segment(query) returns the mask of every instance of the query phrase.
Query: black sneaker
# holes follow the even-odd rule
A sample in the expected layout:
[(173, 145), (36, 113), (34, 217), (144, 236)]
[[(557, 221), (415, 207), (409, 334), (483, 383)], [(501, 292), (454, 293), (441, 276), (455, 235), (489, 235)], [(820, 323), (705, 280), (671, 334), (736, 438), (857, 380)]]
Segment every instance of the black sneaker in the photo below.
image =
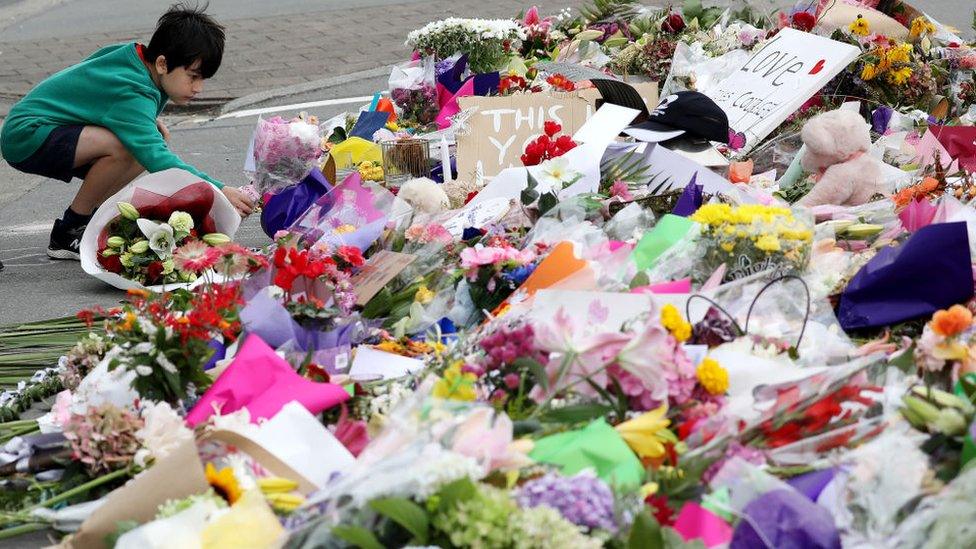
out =
[(69, 228), (64, 228), (62, 219), (56, 219), (51, 233), (47, 255), (53, 259), (80, 260), (79, 248), (81, 239), (87, 225)]

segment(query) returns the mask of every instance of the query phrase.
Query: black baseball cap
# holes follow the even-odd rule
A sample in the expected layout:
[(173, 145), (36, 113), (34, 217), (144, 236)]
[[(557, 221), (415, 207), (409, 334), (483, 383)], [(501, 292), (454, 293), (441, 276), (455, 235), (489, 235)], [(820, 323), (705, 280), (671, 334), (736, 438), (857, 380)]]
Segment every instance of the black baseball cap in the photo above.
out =
[(707, 139), (709, 141), (729, 143), (729, 124), (727, 115), (715, 102), (702, 93), (693, 91), (681, 91), (665, 97), (654, 111), (649, 113), (648, 119), (632, 126), (623, 132), (639, 140), (658, 143), (683, 135)]

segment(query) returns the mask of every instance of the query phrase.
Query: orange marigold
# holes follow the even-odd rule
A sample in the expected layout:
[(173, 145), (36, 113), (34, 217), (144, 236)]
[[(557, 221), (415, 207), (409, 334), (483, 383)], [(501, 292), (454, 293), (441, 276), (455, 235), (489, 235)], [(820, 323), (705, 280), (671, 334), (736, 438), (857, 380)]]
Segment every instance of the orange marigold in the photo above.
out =
[(958, 334), (964, 331), (970, 327), (973, 321), (973, 314), (965, 307), (961, 305), (955, 305), (947, 310), (941, 310), (935, 313), (932, 319), (931, 324), (932, 330), (937, 334), (944, 337), (950, 337)]

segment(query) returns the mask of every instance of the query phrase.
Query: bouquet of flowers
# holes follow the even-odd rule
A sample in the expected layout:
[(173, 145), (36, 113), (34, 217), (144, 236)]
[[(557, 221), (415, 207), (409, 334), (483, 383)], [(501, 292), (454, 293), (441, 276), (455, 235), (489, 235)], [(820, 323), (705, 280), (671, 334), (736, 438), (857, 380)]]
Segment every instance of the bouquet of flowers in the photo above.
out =
[(706, 204), (690, 217), (702, 226), (699, 238), (701, 268), (697, 275), (701, 280), (709, 276), (724, 264), (728, 267), (723, 280), (730, 281), (772, 269), (776, 276), (803, 272), (809, 260), (813, 236), (812, 230), (808, 223), (795, 217), (789, 208), (757, 205), (730, 206), (726, 204)]
[[(976, 342), (976, 326), (973, 321), (973, 314), (970, 309), (962, 305), (955, 305), (949, 309), (937, 311), (926, 325), (914, 351), (914, 358), (922, 374), (928, 379), (941, 374), (948, 380), (950, 376), (954, 377), (976, 371), (976, 351), (973, 346)], [(947, 388), (952, 385), (946, 383)]]
[(423, 55), (443, 59), (447, 58), (457, 53), (467, 54), (470, 70), (475, 73), (486, 73), (501, 69), (511, 55), (519, 50), (521, 41), (526, 38), (526, 31), (518, 22), (511, 20), (501, 20), (448, 18), (444, 20), (433, 22), (408, 34), (406, 45), (418, 51)]
[[(212, 185), (183, 170), (171, 169), (144, 176), (106, 201), (95, 213), (82, 238), (80, 249), (82, 268), (89, 274), (121, 289), (164, 287), (170, 290), (195, 284), (199, 276), (216, 265), (221, 258), (221, 253), (210, 249), (230, 242), (242, 219), (225, 196)], [(241, 269), (233, 269), (239, 276)]]
[(503, 236), (492, 237), (484, 244), (480, 243), (464, 250), (460, 254), (461, 266), (465, 271), (471, 299), (478, 310), (492, 311), (496, 308), (524, 282), (537, 266), (538, 254), (532, 247), (521, 251)]
[(259, 118), (253, 140), (254, 174), (254, 187), (259, 194), (277, 191), (296, 184), (306, 177), (317, 164), (323, 153), (322, 141), (317, 120), (314, 116), (307, 116), (303, 114), (288, 121), (276, 115), (266, 120)]
[[(200, 237), (192, 216), (186, 212), (178, 210), (172, 212), (166, 221), (160, 222), (140, 216), (139, 211), (130, 203), (118, 202), (116, 206), (121, 214), (107, 226), (108, 236), (98, 254), (99, 264), (109, 271), (148, 286), (181, 282), (186, 283), (196, 281), (197, 273), (192, 267), (206, 260), (210, 247), (229, 242), (229, 238), (221, 233), (209, 233)], [(180, 259), (181, 268), (178, 268), (174, 256)]]
[(440, 110), (438, 103), (436, 87), (425, 82), (414, 88), (396, 88), (391, 90), (391, 97), (399, 111), (398, 119), (400, 124), (409, 123), (414, 123), (422, 126), (426, 126), (434, 122)]

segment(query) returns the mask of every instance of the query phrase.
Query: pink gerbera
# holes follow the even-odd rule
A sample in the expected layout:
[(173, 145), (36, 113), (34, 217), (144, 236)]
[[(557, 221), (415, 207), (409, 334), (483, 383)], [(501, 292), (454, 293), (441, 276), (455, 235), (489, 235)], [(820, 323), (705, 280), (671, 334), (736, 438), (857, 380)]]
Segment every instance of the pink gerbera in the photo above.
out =
[(219, 252), (212, 248), (202, 241), (194, 240), (182, 246), (176, 250), (173, 256), (175, 265), (179, 270), (188, 272), (199, 273), (215, 265), (220, 257)]

